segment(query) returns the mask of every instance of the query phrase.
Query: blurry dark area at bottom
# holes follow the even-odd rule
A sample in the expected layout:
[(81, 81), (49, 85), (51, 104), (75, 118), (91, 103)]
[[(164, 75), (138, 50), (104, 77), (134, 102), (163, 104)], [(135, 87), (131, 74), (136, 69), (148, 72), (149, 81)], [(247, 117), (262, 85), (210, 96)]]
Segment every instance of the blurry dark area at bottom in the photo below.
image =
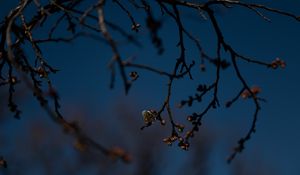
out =
[[(92, 138), (98, 141), (109, 149), (119, 151), (124, 151), (128, 152), (130, 163), (125, 163), (116, 158), (112, 155), (104, 155), (103, 153), (90, 149), (71, 136), (65, 133), (63, 129), (48, 118), (42, 109), (37, 115), (28, 116), (25, 113), (20, 120), (14, 119), (11, 113), (5, 111), (5, 107), (6, 103), (1, 100), (0, 127), (0, 156), (4, 156), (8, 166), (0, 169), (0, 174), (14, 175), (57, 174), (96, 174), (111, 175), (115, 174), (132, 175), (149, 175), (170, 174), (174, 175), (178, 174), (199, 175), (230, 174), (234, 175), (267, 174), (276, 174), (274, 168), (265, 162), (259, 160), (258, 154), (254, 154), (253, 157), (245, 159), (241, 158), (237, 159), (230, 165), (226, 165), (226, 157), (217, 156), (220, 151), (230, 153), (225, 149), (222, 146), (230, 143), (221, 143), (217, 130), (207, 127), (201, 128), (198, 136), (192, 139), (193, 146), (190, 147), (188, 151), (181, 150), (175, 145), (169, 146), (162, 142), (163, 138), (169, 134), (158, 123), (151, 127), (151, 129), (140, 130), (142, 123), (142, 115), (138, 116), (134, 111), (137, 111), (131, 106), (123, 105), (115, 105), (115, 114), (107, 114), (103, 113), (104, 116), (98, 118), (89, 116), (84, 108), (74, 107), (67, 112), (68, 120), (75, 123)], [(5, 97), (2, 92), (1, 97)]]

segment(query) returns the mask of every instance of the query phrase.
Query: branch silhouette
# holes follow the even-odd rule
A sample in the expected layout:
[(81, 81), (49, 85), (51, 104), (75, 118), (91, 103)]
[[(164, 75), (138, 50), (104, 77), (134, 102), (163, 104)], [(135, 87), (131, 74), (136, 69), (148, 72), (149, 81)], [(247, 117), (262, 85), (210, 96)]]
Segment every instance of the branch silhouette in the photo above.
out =
[[(236, 88), (240, 91), (224, 104), (228, 108), (241, 98), (252, 100), (255, 108), (252, 117), (248, 132), (241, 138), (228, 159), (229, 164), (240, 153), (244, 150), (246, 144), (256, 131), (256, 126), (261, 105), (264, 99), (259, 96), (260, 89), (249, 84), (242, 72), (238, 62), (243, 62), (263, 66), (269, 69), (285, 68), (286, 64), (282, 59), (278, 58), (265, 62), (259, 59), (246, 56), (233, 47), (228, 41), (216, 17), (216, 11), (214, 7), (220, 7), (229, 9), (237, 7), (252, 11), (257, 15), (268, 22), (272, 20), (263, 13), (267, 12), (272, 13), (299, 21), (300, 17), (292, 13), (260, 4), (243, 2), (236, 0), (212, 0), (200, 2), (177, 0), (157, 0), (153, 1), (143, 0), (114, 0), (110, 1), (102, 0), (88, 2), (87, 8), (82, 0), (52, 0), (43, 5), (37, 0), (20, 0), (18, 5), (13, 8), (2, 20), (0, 24), (0, 87), (8, 90), (8, 108), (17, 120), (21, 118), (22, 105), (15, 102), (15, 87), (20, 84), (27, 86), (42, 108), (52, 120), (64, 129), (66, 133), (74, 137), (80, 147), (90, 147), (99, 151), (105, 155), (119, 158), (125, 162), (130, 161), (126, 152), (107, 147), (89, 136), (75, 123), (67, 121), (60, 111), (60, 101), (58, 93), (50, 78), (51, 74), (58, 74), (59, 70), (53, 67), (48, 63), (51, 58), (45, 58), (42, 49), (44, 45), (54, 42), (70, 43), (81, 37), (87, 37), (103, 43), (110, 48), (111, 58), (108, 65), (111, 74), (110, 87), (114, 88), (117, 75), (121, 80), (126, 94), (131, 93), (130, 89), (141, 74), (137, 71), (132, 72), (128, 71), (133, 68), (138, 70), (151, 72), (167, 79), (167, 86), (165, 90), (165, 98), (156, 109), (148, 109), (143, 112), (145, 121), (141, 129), (149, 128), (157, 119), (162, 126), (171, 125), (171, 134), (162, 141), (170, 145), (175, 143), (184, 150), (189, 150), (191, 139), (199, 131), (203, 118), (213, 109), (222, 107), (223, 103), (219, 98), (219, 90), (222, 85), (220, 79), (223, 69), (231, 69), (235, 71), (235, 76), (242, 86)], [(170, 65), (172, 72), (166, 71), (155, 66), (141, 63), (135, 63), (133, 59), (126, 59), (119, 50), (120, 44), (119, 39), (125, 39), (127, 44), (131, 44), (139, 48), (143, 45), (137, 34), (146, 29), (149, 31), (151, 42), (156, 49), (158, 55), (163, 55), (165, 50), (164, 41), (166, 37), (159, 35), (164, 21), (156, 16), (164, 17), (171, 20), (177, 28), (178, 43), (175, 43), (180, 54), (174, 59), (174, 65)], [(200, 71), (206, 71), (207, 62), (215, 67), (215, 72), (212, 82), (208, 84), (199, 84), (194, 94), (180, 101), (179, 107), (183, 109), (199, 103), (206, 105), (203, 110), (196, 111), (186, 117), (189, 125), (185, 127), (174, 114), (173, 96), (177, 93), (174, 89), (174, 83), (180, 79), (194, 80), (193, 71), (196, 71), (196, 67), (200, 67)], [(208, 21), (213, 28), (217, 40), (216, 45), (215, 56), (211, 56), (206, 52), (200, 39), (194, 36), (185, 25), (185, 19), (181, 12), (183, 8), (200, 13), (204, 19)], [(107, 17), (110, 6), (117, 7), (119, 15), (124, 15), (132, 26), (123, 26)], [(187, 54), (188, 41), (192, 43), (199, 51), (199, 60), (190, 58)], [(145, 24), (139, 23), (136, 19), (136, 15), (145, 15)], [(0, 167), (6, 167), (8, 162), (1, 156), (0, 161)], [(41, 38), (37, 33), (42, 27), (45, 32)], [(59, 32), (62, 24), (68, 25), (64, 32)], [(211, 99), (207, 102), (201, 100), (211, 94)], [(30, 14), (26, 13), (27, 8), (31, 10)], [(31, 51), (34, 55), (26, 54)], [(48, 21), (52, 25), (45, 25)], [(120, 38), (116, 37), (116, 32)]]

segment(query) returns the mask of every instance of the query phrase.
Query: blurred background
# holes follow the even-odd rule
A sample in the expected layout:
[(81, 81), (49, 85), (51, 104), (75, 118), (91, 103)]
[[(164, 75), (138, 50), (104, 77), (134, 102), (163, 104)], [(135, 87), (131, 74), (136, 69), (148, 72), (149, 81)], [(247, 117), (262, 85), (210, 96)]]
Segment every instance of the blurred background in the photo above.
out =
[[(183, 151), (175, 145), (170, 147), (163, 143), (162, 139), (170, 135), (170, 126), (162, 127), (157, 123), (141, 132), (140, 128), (143, 124), (142, 110), (160, 108), (167, 93), (167, 78), (149, 72), (136, 69), (128, 69), (128, 73), (136, 70), (140, 76), (134, 83), (128, 95), (125, 95), (121, 78), (117, 76), (115, 88), (109, 89), (110, 72), (107, 66), (112, 55), (107, 45), (89, 38), (80, 38), (71, 43), (54, 43), (43, 45), (42, 51), (49, 63), (60, 70), (57, 74), (50, 77), (60, 96), (63, 116), (69, 121), (76, 121), (81, 128), (93, 138), (107, 147), (122, 148), (130, 154), (132, 161), (128, 164), (113, 160), (101, 154), (78, 149), (73, 138), (63, 133), (63, 129), (55, 124), (40, 107), (38, 102), (34, 99), (30, 90), (21, 85), (16, 87), (16, 101), (22, 111), (21, 120), (16, 120), (7, 108), (7, 88), (0, 88), (0, 154), (8, 161), (8, 169), (0, 169), (0, 174), (143, 174), (177, 174), (240, 175), (257, 174), (300, 175), (299, 159), (300, 153), (300, 117), (298, 112), (300, 93), (299, 68), (300, 32), (300, 23), (290, 18), (262, 11), (272, 22), (267, 22), (250, 10), (235, 7), (230, 9), (216, 8), (216, 15), (225, 38), (240, 53), (270, 62), (278, 57), (284, 60), (288, 66), (284, 69), (274, 70), (251, 64), (239, 62), (243, 73), (250, 85), (256, 85), (262, 88), (261, 96), (267, 100), (262, 106), (254, 137), (246, 145), (246, 149), (228, 166), (226, 160), (239, 139), (247, 132), (251, 124), (254, 107), (250, 101), (241, 99), (229, 109), (225, 109), (225, 102), (230, 99), (240, 90), (241, 84), (234, 75), (233, 69), (229, 68), (221, 72), (220, 100), (222, 104), (220, 108), (210, 112), (204, 117), (202, 126), (192, 141), (189, 151)], [(134, 34), (142, 44), (141, 48), (128, 43), (117, 34), (113, 35), (120, 44), (120, 51), (124, 59), (134, 57), (136, 62), (171, 71), (179, 54), (177, 46), (178, 38), (176, 26), (172, 19), (161, 16), (158, 9), (155, 17), (162, 21), (162, 27), (158, 34), (163, 38), (164, 54), (158, 56), (156, 48), (151, 44), (149, 32), (145, 26), (145, 14), (141, 15), (130, 5), (125, 3), (141, 26), (140, 33)], [(197, 103), (191, 107), (175, 108), (178, 103), (194, 93), (199, 84), (208, 83), (214, 80), (215, 67), (207, 64), (207, 71), (202, 72), (197, 68), (193, 69), (194, 80), (182, 79), (175, 82), (172, 99), (172, 108), (176, 120), (185, 122), (186, 116), (194, 112), (200, 112), (207, 104)], [(199, 38), (205, 50), (211, 55), (215, 55), (216, 45), (216, 37), (210, 22), (204, 19), (196, 12), (184, 8), (180, 8), (184, 24), (189, 31)], [(131, 33), (131, 23), (118, 7), (109, 1), (105, 9), (107, 18)], [(276, 8), (300, 15), (300, 1), (254, 1)], [(0, 19), (7, 15), (11, 9), (18, 4), (18, 0), (10, 1), (0, 0)], [(186, 41), (188, 61), (194, 59), (199, 66), (198, 52), (192, 42)], [(56, 34), (63, 35), (67, 25), (62, 25)], [(36, 33), (36, 37), (43, 36), (43, 29)], [(223, 58), (230, 60), (229, 56), (224, 53)]]

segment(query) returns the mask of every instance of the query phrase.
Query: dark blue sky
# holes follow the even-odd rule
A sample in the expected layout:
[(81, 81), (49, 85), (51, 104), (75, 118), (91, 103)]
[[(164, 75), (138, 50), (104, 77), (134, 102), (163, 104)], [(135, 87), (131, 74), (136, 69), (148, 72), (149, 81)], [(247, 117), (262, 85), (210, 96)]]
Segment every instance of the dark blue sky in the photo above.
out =
[[(273, 21), (266, 22), (252, 11), (239, 8), (227, 9), (219, 9), (217, 17), (226, 41), (230, 44), (240, 53), (244, 55), (258, 58), (267, 61), (271, 61), (278, 57), (286, 61), (287, 65), (285, 69), (272, 70), (256, 65), (239, 62), (243, 73), (250, 85), (259, 85), (262, 89), (261, 96), (267, 99), (267, 103), (262, 103), (262, 108), (257, 125), (257, 131), (252, 139), (247, 143), (245, 151), (237, 157), (233, 164), (245, 159), (251, 163), (250, 167), (259, 167), (260, 161), (278, 170), (278, 174), (296, 175), (300, 173), (299, 161), (300, 151), (300, 118), (299, 114), (300, 84), (299, 72), (300, 40), (300, 23), (290, 18), (266, 12), (263, 13)], [(113, 117), (118, 114), (115, 109), (116, 104), (122, 104), (134, 109), (134, 117), (139, 117), (142, 110), (150, 108), (159, 108), (165, 97), (167, 89), (166, 85), (167, 79), (158, 75), (143, 71), (139, 71), (140, 77), (134, 84), (128, 95), (124, 95), (123, 85), (118, 76), (115, 89), (109, 90), (109, 71), (107, 64), (111, 56), (108, 47), (101, 43), (88, 39), (80, 39), (68, 45), (55, 43), (45, 46), (43, 51), (48, 61), (62, 71), (51, 77), (61, 97), (62, 111), (66, 114), (73, 109), (77, 108), (86, 111), (92, 120), (98, 117), (110, 115)], [(230, 109), (221, 108), (208, 114), (203, 121), (204, 126), (213, 130), (218, 135), (219, 141), (213, 156), (213, 174), (228, 174), (228, 165), (224, 162), (232, 147), (236, 146), (236, 141), (245, 134), (251, 124), (253, 109), (252, 103), (241, 100)], [(146, 28), (142, 26), (141, 31), (137, 36), (143, 44), (142, 49), (125, 44), (119, 47), (123, 58), (136, 56), (136, 62), (150, 65), (171, 71), (179, 52), (175, 45), (179, 39), (173, 20), (163, 17), (164, 22), (162, 30), (158, 34), (163, 37), (163, 41), (166, 51), (164, 55), (158, 56), (155, 49), (151, 44)], [(180, 120), (192, 111), (200, 111), (205, 105), (197, 104), (190, 108), (176, 109), (175, 105), (181, 100), (193, 94), (198, 84), (214, 81), (214, 67), (208, 66), (208, 71), (204, 73), (194, 70), (195, 80), (180, 80), (174, 83), (173, 95), (172, 100), (175, 117)], [(211, 24), (188, 10), (183, 9), (184, 23), (189, 31), (199, 37), (204, 48), (213, 56), (216, 46), (216, 38)], [(220, 99), (223, 103), (241, 89), (241, 85), (231, 68), (222, 72), (221, 76)], [(269, 1), (267, 5), (300, 15), (300, 2), (290, 0), (286, 1)], [(34, 110), (39, 107), (36, 102), (24, 100), (28, 103), (22, 106), (24, 116), (22, 120), (26, 120), (26, 116), (33, 115), (40, 115), (40, 111)], [(130, 24), (129, 20), (119, 20), (119, 15), (116, 8), (107, 9), (109, 18), (129, 29)], [(187, 43), (187, 54), (189, 59), (198, 59), (196, 49), (191, 42)], [(1, 18), (8, 12), (13, 2), (0, 1), (0, 12)], [(178, 160), (190, 152), (182, 152), (176, 151)], [(140, 15), (135, 15), (136, 19), (142, 23), (144, 18)], [(223, 58), (230, 60), (229, 55), (224, 54)], [(169, 174), (173, 170), (165, 170)], [(169, 131), (164, 134), (168, 135)]]

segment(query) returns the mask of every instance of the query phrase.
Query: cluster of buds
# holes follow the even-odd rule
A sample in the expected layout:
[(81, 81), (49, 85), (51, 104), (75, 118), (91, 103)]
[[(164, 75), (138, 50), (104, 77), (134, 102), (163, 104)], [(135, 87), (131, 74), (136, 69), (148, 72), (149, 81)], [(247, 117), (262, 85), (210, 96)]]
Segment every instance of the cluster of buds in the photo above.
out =
[(44, 78), (47, 77), (49, 72), (47, 71), (42, 67), (39, 67), (34, 71), (37, 72), (40, 77), (40, 78)]
[(186, 140), (185, 142), (183, 141), (181, 142), (179, 142), (178, 145), (181, 149), (185, 150), (189, 150), (188, 149), (190, 145)]
[(145, 125), (141, 127), (141, 131), (142, 130), (146, 127), (148, 127), (152, 125), (156, 120), (160, 121), (161, 125), (163, 125), (163, 127), (166, 123), (167, 122), (163, 119), (162, 118), (158, 113), (157, 111), (150, 109), (152, 110), (143, 110), (142, 113), (143, 118)]
[(208, 90), (210, 88), (206, 87), (208, 86), (204, 84), (200, 84), (199, 86), (198, 84), (197, 91), (200, 92), (204, 92)]
[(187, 104), (189, 108), (190, 107), (192, 106), (194, 101), (196, 100), (197, 102), (201, 102), (202, 99), (200, 95), (196, 93), (194, 97), (190, 96), (189, 96), (188, 100), (182, 100), (178, 106), (180, 108), (181, 108)]
[[(174, 130), (171, 136), (163, 139), (163, 142), (170, 146), (175, 142), (178, 141), (178, 145), (181, 149), (186, 150), (188, 150), (190, 144), (189, 143), (186, 139), (178, 135), (178, 133)], [(181, 125), (176, 125), (175, 127), (182, 132), (184, 127)]]
[(177, 134), (172, 134), (171, 136), (163, 139), (163, 142), (170, 146), (171, 146), (173, 142), (174, 142), (179, 138)]
[(131, 27), (132, 30), (136, 32), (138, 32), (141, 25), (137, 23), (134, 23)]
[(119, 158), (125, 162), (126, 163), (132, 162), (131, 161), (132, 159), (130, 155), (128, 153), (127, 154), (125, 150), (119, 147), (114, 147), (110, 149), (108, 153), (109, 157), (113, 160), (119, 159)]
[(211, 61), (214, 65), (219, 66), (223, 69), (225, 69), (229, 67), (230, 65), (230, 63), (228, 61), (224, 60), (220, 60), (216, 58), (216, 59), (211, 60)]
[[(256, 86), (254, 87), (253, 87), (250, 89), (253, 95), (255, 96), (259, 93), (261, 92), (261, 88)], [(244, 99), (250, 98), (251, 96), (251, 94), (247, 89), (245, 90), (241, 93), (241, 97)]]
[(188, 117), (187, 115), (187, 120), (190, 122), (192, 122), (196, 120), (196, 116), (194, 115), (189, 115)]
[(282, 60), (280, 58), (276, 58), (275, 60), (271, 62), (270, 67), (274, 69), (277, 69), (278, 67), (285, 68), (286, 67), (286, 63)]
[(18, 81), (16, 77), (15, 76), (11, 76), (9, 82), (9, 83), (14, 84), (16, 84)]
[(195, 132), (198, 132), (199, 130), (199, 125), (200, 127), (202, 123), (201, 122), (199, 119), (199, 117), (202, 117), (198, 114), (196, 113), (192, 113), (194, 114), (187, 116), (187, 121), (192, 122), (190, 123), (194, 126), (193, 127), (192, 129), (187, 131), (185, 134), (184, 139), (185, 137), (186, 143), (190, 138), (194, 137)]
[[(197, 113), (193, 113), (192, 115), (187, 116), (187, 120), (193, 124), (193, 125), (198, 126), (196, 125), (201, 125), (201, 123), (200, 123), (196, 120), (200, 117)], [(199, 130), (195, 129), (193, 129), (197, 131)]]
[(179, 132), (183, 132), (184, 128), (184, 125), (178, 124), (175, 125), (175, 126)]
[(158, 115), (158, 113), (154, 110), (143, 110), (142, 113), (145, 124), (147, 124), (147, 125), (152, 123), (157, 119)]
[(181, 149), (186, 150), (188, 150), (190, 144), (181, 137), (179, 137), (177, 133), (173, 133), (171, 136), (163, 139), (163, 142), (169, 145), (170, 146), (176, 141), (178, 141), (178, 145)]
[(129, 73), (129, 75), (132, 81), (133, 81), (137, 80), (139, 76), (137, 72), (135, 71), (133, 71)]
[(195, 101), (197, 102), (201, 102), (202, 100), (202, 96), (206, 94), (210, 89), (212, 89), (213, 86), (208, 86), (204, 84), (200, 84), (199, 86), (198, 84), (197, 90), (196, 88), (197, 92), (194, 96), (189, 96), (187, 100), (182, 100), (178, 106), (180, 108), (181, 108), (186, 105), (190, 107), (191, 106), (192, 106)]

